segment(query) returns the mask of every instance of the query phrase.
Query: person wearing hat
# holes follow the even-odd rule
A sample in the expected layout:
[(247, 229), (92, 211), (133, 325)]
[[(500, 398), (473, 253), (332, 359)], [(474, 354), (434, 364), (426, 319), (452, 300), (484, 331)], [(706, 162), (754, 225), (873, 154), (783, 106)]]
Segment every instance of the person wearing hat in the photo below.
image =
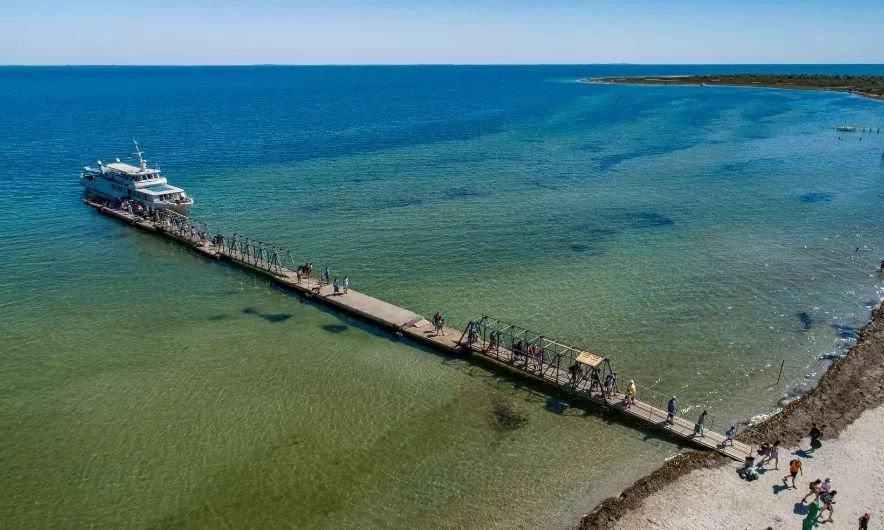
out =
[(868, 525), (870, 518), (870, 513), (866, 512), (864, 515), (859, 518), (859, 530), (866, 530), (868, 529)]
[(636, 386), (634, 380), (629, 380), (627, 385), (627, 389), (626, 393), (632, 397), (633, 399), (637, 398), (637, 393)]
[(668, 403), (667, 408), (668, 415), (667, 416), (667, 423), (672, 424), (674, 423), (674, 420), (677, 413), (676, 401), (676, 397), (672, 396)]

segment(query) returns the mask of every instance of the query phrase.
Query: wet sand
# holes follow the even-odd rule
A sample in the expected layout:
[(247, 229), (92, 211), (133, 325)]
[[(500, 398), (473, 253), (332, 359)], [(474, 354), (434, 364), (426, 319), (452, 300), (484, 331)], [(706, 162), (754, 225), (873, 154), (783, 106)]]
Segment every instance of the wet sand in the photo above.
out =
[[(854, 448), (879, 446), (884, 431), (881, 427), (884, 410), (878, 408), (884, 403), (884, 309), (880, 306), (874, 310), (870, 322), (861, 330), (857, 343), (846, 356), (832, 364), (814, 388), (767, 420), (751, 427), (737, 437), (744, 442), (757, 444), (766, 441), (780, 440), (785, 447), (799, 447), (814, 421), (823, 428), (824, 447), (807, 466), (798, 490), (807, 489), (807, 483), (818, 475), (843, 476), (842, 485), (851, 477), (854, 484), (872, 486), (884, 470), (884, 464), (880, 456)], [(734, 472), (737, 464), (713, 452), (693, 452), (675, 457), (653, 473), (639, 480), (616, 497), (607, 498), (581, 520), (578, 530), (653, 527), (661, 523), (647, 521), (669, 520), (663, 528), (691, 528), (695, 522), (689, 518), (695, 514), (708, 527), (716, 527), (708, 517), (726, 515), (728, 521), (744, 521), (751, 526), (757, 525), (755, 519), (767, 515), (783, 517), (780, 508), (785, 507), (791, 512), (800, 498), (776, 500), (776, 508), (760, 500), (774, 495), (770, 487), (779, 484), (790, 459), (794, 458), (792, 449), (781, 452), (780, 471), (767, 472), (759, 481), (748, 483), (739, 479)], [(860, 507), (863, 497), (844, 495), (836, 505), (845, 519), (837, 524), (855, 523), (854, 512), (862, 513), (871, 507)], [(705, 495), (723, 490), (728, 499), (735, 496), (745, 502), (721, 503)], [(684, 508), (702, 506), (706, 512), (689, 512)], [(794, 521), (785, 524), (797, 527), (800, 515), (793, 513)], [(869, 488), (864, 496), (877, 495), (881, 499), (881, 493)], [(856, 426), (850, 427), (865, 411), (870, 411)], [(668, 503), (668, 513), (664, 513), (660, 503)], [(676, 519), (685, 526), (671, 526)], [(702, 483), (705, 489), (696, 489), (696, 482)], [(779, 526), (772, 519), (767, 525)], [(666, 488), (666, 496), (658, 495)]]

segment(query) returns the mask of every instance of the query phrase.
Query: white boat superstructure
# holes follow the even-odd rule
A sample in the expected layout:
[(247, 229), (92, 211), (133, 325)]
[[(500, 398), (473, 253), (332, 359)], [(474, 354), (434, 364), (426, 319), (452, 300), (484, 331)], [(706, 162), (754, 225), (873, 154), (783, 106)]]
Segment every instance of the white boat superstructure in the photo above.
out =
[(113, 201), (131, 201), (144, 207), (158, 210), (169, 209), (186, 216), (193, 204), (193, 199), (181, 188), (169, 184), (158, 168), (150, 168), (138, 146), (133, 139), (138, 165), (134, 166), (116, 159), (114, 163), (104, 164), (99, 160), (96, 168), (84, 167), (80, 181), (89, 194)]

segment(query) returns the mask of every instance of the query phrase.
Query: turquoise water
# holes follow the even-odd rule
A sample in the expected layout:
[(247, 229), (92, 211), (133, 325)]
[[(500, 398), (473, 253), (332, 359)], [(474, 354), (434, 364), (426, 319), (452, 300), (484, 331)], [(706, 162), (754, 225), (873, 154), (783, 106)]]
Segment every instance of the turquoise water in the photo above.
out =
[[(687, 416), (708, 407), (716, 428), (774, 410), (780, 398), (805, 388), (827, 365), (825, 357), (845, 352), (884, 287), (876, 270), (884, 254), (880, 207), (884, 191), (884, 135), (834, 132), (834, 125), (884, 126), (882, 103), (842, 94), (741, 88), (604, 86), (574, 82), (588, 76), (727, 71), (728, 67), (560, 67), (148, 68), (2, 68), (0, 77), (0, 236), (4, 242), (0, 328), (0, 425), (0, 527), (409, 527), (566, 528), (593, 506), (680, 450), (673, 442), (460, 359), (445, 358), (294, 298), (257, 278), (104, 218), (79, 203), (78, 168), (128, 154), (132, 136), (171, 179), (196, 198), (191, 214), (219, 230), (273, 242), (351, 279), (351, 287), (428, 315), (440, 309), (453, 324), (489, 314), (608, 355), (622, 378), (634, 378), (647, 400), (676, 393)], [(837, 67), (846, 72), (884, 73), (884, 67)]]

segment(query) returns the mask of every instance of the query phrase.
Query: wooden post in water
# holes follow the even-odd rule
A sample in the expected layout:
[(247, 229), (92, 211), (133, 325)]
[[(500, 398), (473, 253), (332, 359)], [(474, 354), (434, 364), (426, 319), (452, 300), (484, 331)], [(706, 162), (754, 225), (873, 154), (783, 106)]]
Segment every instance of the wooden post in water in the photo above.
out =
[(784, 360), (782, 360), (781, 364), (781, 368), (778, 376), (777, 385), (779, 384), (781, 377), (784, 365)]

